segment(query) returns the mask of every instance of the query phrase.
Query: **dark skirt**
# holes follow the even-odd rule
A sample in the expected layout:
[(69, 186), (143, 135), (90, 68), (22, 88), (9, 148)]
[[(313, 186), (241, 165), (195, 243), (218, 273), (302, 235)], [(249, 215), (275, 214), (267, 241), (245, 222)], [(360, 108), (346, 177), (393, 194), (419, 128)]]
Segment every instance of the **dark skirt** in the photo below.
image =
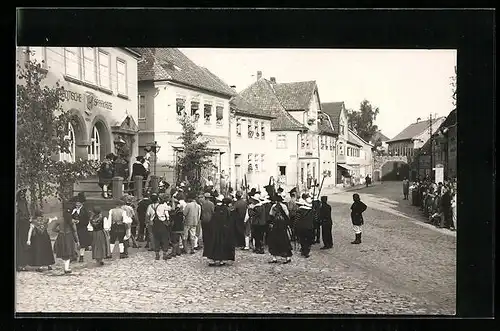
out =
[(76, 249), (76, 244), (72, 233), (68, 233), (60, 232), (57, 237), (54, 246), (54, 250), (56, 257), (65, 260), (78, 257), (78, 253)]
[(292, 257), (292, 252), (291, 239), (285, 227), (279, 227), (274, 227), (269, 230), (267, 237), (267, 242), (270, 254), (274, 256), (287, 257)]
[(235, 239), (236, 245), (239, 247), (243, 247), (245, 244), (245, 239), (244, 241), (245, 235), (245, 225), (244, 220), (240, 219), (234, 219)]
[(30, 223), (26, 221), (17, 221), (16, 226), (16, 267), (22, 267), (27, 266), (30, 262), (30, 247), (26, 244), (28, 236), (29, 229), (30, 227)]
[(97, 259), (95, 260), (103, 259), (109, 256), (110, 254), (110, 247), (108, 239), (104, 230), (100, 230), (96, 231), (92, 231), (92, 259)]
[(215, 261), (228, 261), (226, 260), (235, 261), (235, 254), (234, 235), (235, 234), (231, 233), (232, 227), (225, 228), (221, 227), (214, 228), (210, 222), (208, 225), (209, 231), (208, 241), (204, 243), (203, 256)]
[(30, 251), (31, 253), (31, 257), (29, 265), (38, 267), (45, 266), (53, 265), (55, 263), (54, 254), (52, 248), (52, 244), (49, 236), (46, 230), (43, 232), (33, 233), (31, 240), (31, 247)]
[(83, 226), (81, 227), (77, 227), (77, 231), (80, 244), (81, 249), (82, 248), (86, 248), (92, 245), (92, 237), (91, 233), (87, 230), (87, 226)]

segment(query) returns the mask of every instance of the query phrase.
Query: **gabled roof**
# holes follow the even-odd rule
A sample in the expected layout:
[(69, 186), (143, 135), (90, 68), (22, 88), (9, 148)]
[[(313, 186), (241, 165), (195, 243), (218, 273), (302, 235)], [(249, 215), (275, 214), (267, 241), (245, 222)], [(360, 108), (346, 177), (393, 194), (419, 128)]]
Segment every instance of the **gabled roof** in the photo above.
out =
[(236, 94), (228, 85), (215, 75), (208, 70), (197, 65), (176, 48), (138, 48), (134, 49), (142, 55), (142, 61), (138, 61), (138, 81), (162, 81), (164, 80), (176, 82), (208, 91), (213, 92), (227, 96), (233, 96)]
[(230, 108), (235, 111), (236, 114), (240, 114), (257, 117), (261, 118), (270, 119), (274, 118), (269, 111), (265, 111), (261, 109), (256, 107), (252, 104), (246, 100), (240, 95), (237, 95), (230, 99)]
[(318, 130), (320, 134), (331, 135), (338, 135), (338, 133), (333, 126), (333, 124), (328, 114), (319, 111), (318, 116)]
[(300, 110), (308, 110), (310, 106), (311, 100), (317, 87), (316, 82), (314, 81), (306, 81), (302, 82), (282, 83), (277, 84), (273, 84), (274, 91), (281, 104), (287, 111)]
[(327, 103), (321, 103), (321, 108), (323, 112), (329, 115), (332, 122), (336, 131), (337, 132), (341, 131), (339, 129), (340, 116), (341, 112), (344, 107), (344, 102), (331, 102)]
[(372, 136), (371, 141), (375, 143), (379, 138), (381, 142), (385, 142), (391, 140), (383, 134), (382, 135), (381, 131), (378, 131)]
[(365, 142), (351, 131), (352, 130), (348, 129), (348, 143), (359, 146), (359, 147), (363, 147), (364, 146), (362, 145), (367, 143)]
[(274, 91), (270, 82), (263, 78), (261, 78), (238, 94), (255, 107), (270, 113), (274, 118), (271, 122), (271, 131), (302, 131), (308, 129), (290, 115), (281, 104)]
[[(429, 128), (430, 121), (429, 119), (422, 121), (421, 121), (414, 123), (411, 124), (393, 138), (385, 142), (390, 143), (403, 140), (410, 140), (421, 134), (425, 131), (430, 129)], [(439, 117), (441, 118), (437, 118), (433, 119), (432, 124), (434, 125), (439, 121), (443, 119), (443, 117)]]

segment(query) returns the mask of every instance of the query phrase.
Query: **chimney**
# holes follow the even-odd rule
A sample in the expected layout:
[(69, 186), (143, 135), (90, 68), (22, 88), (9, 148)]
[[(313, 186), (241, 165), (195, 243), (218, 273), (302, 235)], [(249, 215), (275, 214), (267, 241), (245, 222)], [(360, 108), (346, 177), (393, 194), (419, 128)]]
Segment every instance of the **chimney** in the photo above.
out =
[(257, 71), (257, 80), (260, 80), (262, 77), (262, 71)]
[(235, 92), (236, 90), (236, 86), (235, 85), (231, 85), (230, 88), (232, 88)]
[(271, 84), (276, 84), (276, 78), (274, 77), (270, 77), (270, 80)]

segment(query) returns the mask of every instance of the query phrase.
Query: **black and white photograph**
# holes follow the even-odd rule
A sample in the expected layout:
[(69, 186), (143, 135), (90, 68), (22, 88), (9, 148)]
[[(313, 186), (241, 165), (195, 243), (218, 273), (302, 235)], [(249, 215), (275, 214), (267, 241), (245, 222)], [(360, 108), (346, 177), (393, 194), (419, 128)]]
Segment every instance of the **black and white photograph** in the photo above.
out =
[(408, 315), (454, 316), (457, 312), (457, 235), (460, 231), (460, 181), (457, 160), (459, 138), (457, 134), (458, 71), (457, 48), (415, 48), (185, 47), (85, 44), (52, 45), (16, 45), (15, 180), (15, 313), (307, 314)]

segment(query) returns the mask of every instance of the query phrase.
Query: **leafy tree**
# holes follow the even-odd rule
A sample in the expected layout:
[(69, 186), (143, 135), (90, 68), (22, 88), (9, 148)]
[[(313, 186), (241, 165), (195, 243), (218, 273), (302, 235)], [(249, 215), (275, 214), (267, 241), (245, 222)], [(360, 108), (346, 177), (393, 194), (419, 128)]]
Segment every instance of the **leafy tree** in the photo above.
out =
[(203, 187), (202, 178), (202, 169), (213, 168), (213, 164), (212, 157), (214, 152), (208, 148), (209, 141), (202, 139), (203, 135), (201, 132), (197, 132), (192, 120), (186, 113), (184, 116), (179, 119), (183, 130), (182, 135), (178, 138), (182, 141), (184, 150), (179, 155), (176, 166), (176, 172), (179, 178), (187, 178), (193, 191), (197, 192), (201, 191)]
[(450, 77), (451, 81), (450, 86), (451, 84), (452, 90), (452, 97), (453, 101), (452, 102), (454, 107), (456, 107), (457, 95), (457, 68), (455, 65), (454, 70), (454, 75)]
[(369, 101), (365, 99), (361, 102), (359, 111), (348, 110), (349, 128), (355, 132), (363, 139), (366, 141), (371, 141), (374, 134), (378, 132), (378, 126), (373, 124), (376, 118), (379, 113), (379, 108), (371, 105)]
[[(87, 177), (88, 173), (92, 172), (95, 166), (91, 161), (80, 161), (74, 164), (57, 160), (60, 152), (69, 153), (70, 142), (67, 138), (67, 133), (70, 116), (61, 106), (61, 102), (64, 101), (64, 88), (58, 83), (54, 86), (47, 86), (42, 84), (47, 75), (38, 61), (29, 59), (30, 50), (26, 52), (28, 56), (23, 67), (18, 61), (17, 66), (17, 81), (16, 156), (16, 188), (26, 187), (28, 191), (28, 197), (31, 209), (42, 208), (45, 200), (50, 196), (65, 197), (69, 194), (68, 187), (78, 179)], [(69, 177), (67, 172), (74, 172)]]

